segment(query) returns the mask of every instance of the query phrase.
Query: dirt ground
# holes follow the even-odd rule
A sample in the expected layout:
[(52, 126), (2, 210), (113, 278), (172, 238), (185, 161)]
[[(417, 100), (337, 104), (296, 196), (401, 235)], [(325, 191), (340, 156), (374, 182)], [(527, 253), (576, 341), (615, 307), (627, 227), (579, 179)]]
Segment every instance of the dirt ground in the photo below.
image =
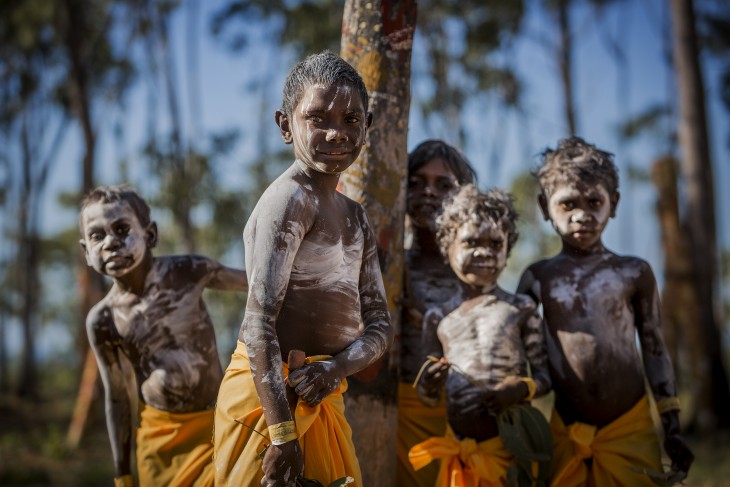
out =
[[(58, 394), (52, 397), (44, 397), (38, 402), (22, 401), (6, 395), (0, 397), (0, 486), (6, 487), (23, 486), (87, 487), (110, 486), (113, 473), (110, 449), (104, 423), (103, 410), (99, 400), (95, 401), (88, 429), (77, 451), (69, 452), (65, 446), (65, 437), (73, 401), (73, 394)], [(723, 432), (711, 437), (694, 437), (688, 438), (697, 459), (684, 485), (690, 487), (730, 487), (730, 432)]]

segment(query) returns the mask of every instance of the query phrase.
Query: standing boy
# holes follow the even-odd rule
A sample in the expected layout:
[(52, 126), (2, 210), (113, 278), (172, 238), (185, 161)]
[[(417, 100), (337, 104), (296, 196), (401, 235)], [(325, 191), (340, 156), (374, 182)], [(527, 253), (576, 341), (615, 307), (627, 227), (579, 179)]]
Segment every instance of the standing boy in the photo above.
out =
[[(601, 236), (610, 218), (614, 217), (619, 198), (618, 174), (611, 155), (577, 137), (560, 141), (558, 148), (544, 152), (542, 165), (536, 173), (542, 190), (538, 200), (542, 213), (562, 239), (562, 250), (556, 256), (533, 264), (523, 274), (517, 291), (529, 294), (542, 307), (547, 329), (549, 364), (555, 395), (555, 407), (551, 422), (555, 447), (551, 478), (553, 485), (569, 487), (580, 485), (654, 485), (647, 472), (662, 473), (660, 446), (653, 427), (645, 385), (645, 376), (656, 401), (665, 435), (664, 448), (672, 463), (672, 470), (684, 477), (694, 458), (680, 435), (675, 381), (671, 363), (662, 338), (658, 294), (654, 275), (649, 265), (639, 258), (617, 255), (604, 247)], [(636, 345), (637, 333), (641, 350)]]
[(247, 291), (246, 271), (230, 269), (211, 259), (197, 255), (153, 257), (151, 252), (157, 241), (157, 228), (146, 203), (132, 188), (103, 186), (90, 191), (81, 205), (80, 225), (87, 264), (103, 275), (111, 277), (113, 285), (108, 294), (92, 308), (87, 317), (87, 333), (98, 363), (104, 387), (107, 422), (116, 472), (115, 485), (134, 485), (131, 467), (132, 412), (138, 408), (128, 395), (120, 355), (126, 356), (134, 369), (141, 406), (139, 427), (136, 431), (136, 448), (139, 482), (142, 487), (212, 485), (212, 448), (213, 407), (222, 375), (213, 326), (201, 296), (205, 288)]
[[(443, 212), (436, 220), (436, 238), (441, 251), (460, 281), (461, 289), (450, 301), (443, 304), (446, 313), (433, 309), (426, 314), (424, 326), (424, 350), (437, 355), (443, 347), (443, 358), (427, 368), (418, 385), (418, 393), (425, 404), (437, 405), (444, 380), (446, 384), (446, 405), (449, 427), (445, 437), (432, 438), (413, 447), (408, 455), (415, 469), (419, 469), (436, 459), (442, 460), (436, 485), (453, 487), (506, 486), (507, 471), (513, 459), (499, 436), (496, 416), (509, 406), (543, 395), (550, 389), (542, 322), (536, 312), (536, 306), (528, 297), (507, 293), (496, 284), (506, 264), (509, 253), (517, 239), (516, 216), (509, 193), (495, 189), (481, 194), (473, 184), (461, 186), (455, 196), (444, 204)], [(528, 363), (533, 377), (528, 375)], [(430, 338), (436, 336), (440, 344)]]
[[(250, 284), (247, 305), (236, 348), (219, 392), (215, 423), (216, 477), (217, 486), (292, 486), (300, 475), (326, 484), (348, 475), (362, 487), (361, 476), (344, 410), (343, 392), (347, 389), (346, 377), (372, 364), (387, 351), (393, 339), (375, 241), (363, 207), (336, 191), (340, 175), (355, 161), (365, 141), (366, 131), (371, 121), (367, 91), (358, 73), (346, 62), (329, 51), (307, 57), (288, 73), (283, 93), (283, 108), (276, 111), (275, 118), (285, 144), (293, 144), (295, 161), (263, 194), (243, 230)], [(288, 402), (283, 357), (297, 348), (311, 357), (308, 364), (290, 374), (287, 381), (301, 398), (293, 412)]]

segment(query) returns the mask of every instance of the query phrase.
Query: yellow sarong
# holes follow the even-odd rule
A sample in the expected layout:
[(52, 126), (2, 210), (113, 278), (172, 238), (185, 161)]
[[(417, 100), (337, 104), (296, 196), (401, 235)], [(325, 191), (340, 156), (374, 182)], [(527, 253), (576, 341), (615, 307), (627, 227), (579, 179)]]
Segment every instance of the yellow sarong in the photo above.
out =
[[(216, 487), (258, 487), (263, 476), (261, 453), (268, 442), (268, 430), (253, 380), (245, 344), (239, 340), (225, 373), (219, 392), (215, 415), (214, 442), (215, 482)], [(317, 480), (326, 485), (339, 478), (349, 476), (354, 478), (358, 487), (362, 487), (362, 477), (353, 442), (351, 429), (345, 418), (343, 393), (347, 390), (347, 381), (343, 380), (340, 387), (313, 409), (300, 400), (296, 408), (294, 417), (304, 458), (304, 477)], [(288, 367), (284, 364), (283, 376), (288, 375)], [(265, 438), (253, 431), (264, 434)]]
[(434, 485), (438, 487), (502, 487), (507, 485), (506, 475), (513, 457), (505, 448), (501, 440), (498, 436), (479, 443), (470, 438), (459, 440), (455, 437), (451, 429), (447, 428), (446, 436), (431, 438), (414, 446), (410, 451), (408, 457), (415, 471), (437, 459), (441, 459), (437, 481)]
[(423, 404), (418, 397), (416, 389), (409, 384), (400, 382), (398, 392), (397, 466), (396, 479), (396, 486), (401, 487), (434, 487), (439, 469), (438, 463), (431, 464), (417, 471), (413, 469), (408, 457), (409, 450), (415, 445), (429, 438), (444, 436), (446, 429), (446, 411), (443, 399), (437, 407), (429, 407)]
[[(639, 402), (623, 415), (607, 425), (599, 429), (594, 426), (577, 422), (566, 427), (559, 415), (553, 410), (550, 427), (553, 435), (554, 451), (550, 477), (552, 486), (567, 487), (579, 486), (600, 487), (640, 486), (655, 487), (652, 479), (632, 469), (646, 469), (662, 473), (660, 446), (650, 412), (649, 398), (645, 395)], [(584, 460), (592, 457), (592, 464), (590, 470)]]
[(136, 445), (137, 467), (140, 487), (159, 487), (163, 486), (176, 487), (207, 487), (213, 485), (214, 473), (212, 461), (213, 449), (212, 441), (214, 409), (197, 412), (178, 414), (162, 411), (147, 405), (141, 405), (140, 425), (136, 433)]

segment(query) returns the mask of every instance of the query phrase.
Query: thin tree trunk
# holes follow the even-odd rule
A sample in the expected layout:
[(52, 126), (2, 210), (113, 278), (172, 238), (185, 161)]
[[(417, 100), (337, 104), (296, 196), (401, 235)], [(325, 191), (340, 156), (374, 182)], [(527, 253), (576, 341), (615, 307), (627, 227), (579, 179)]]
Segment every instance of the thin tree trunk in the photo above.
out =
[[(370, 109), (373, 113), (373, 123), (368, 132), (366, 146), (357, 162), (341, 177), (341, 191), (364, 205), (375, 233), (391, 317), (396, 328), (396, 337), (400, 334), (398, 299), (401, 295), (404, 263), (403, 247), (407, 166), (407, 134), (410, 97), (410, 74), (412, 46), (416, 23), (416, 0), (390, 1), (346, 0), (343, 19), (341, 55), (355, 67), (362, 76), (370, 95)], [(388, 486), (394, 484), (396, 457), (398, 338), (389, 355), (373, 366), (350, 379), (350, 387), (346, 396), (347, 412), (362, 469), (364, 486)]]
[(682, 171), (686, 187), (686, 206), (685, 219), (695, 271), (695, 284), (701, 301), (699, 323), (704, 335), (704, 346), (710, 369), (704, 372), (696, 411), (691, 425), (703, 431), (709, 431), (717, 427), (730, 427), (730, 387), (722, 355), (722, 342), (719, 331), (720, 315), (718, 284), (718, 259), (713, 169), (710, 154), (703, 83), (695, 25), (695, 14), (692, 0), (671, 0), (673, 34), (673, 51), (680, 106), (679, 139), (682, 151)]
[(684, 409), (691, 415), (697, 408), (702, 390), (700, 386), (704, 381), (703, 375), (711, 368), (707, 357), (704, 352), (704, 343), (702, 329), (696, 326), (697, 317), (700, 316), (700, 296), (695, 284), (695, 275), (689, 243), (686, 238), (687, 232), (680, 222), (678, 190), (678, 162), (673, 158), (661, 158), (652, 165), (651, 176), (658, 193), (657, 210), (664, 256), (664, 273), (665, 279), (661, 304), (664, 338), (671, 356), (677, 378), (689, 392), (688, 396), (693, 403)]
[(571, 0), (559, 0), (556, 5), (559, 30), (560, 34), (560, 44), (558, 50), (558, 55), (564, 98), (564, 107), (567, 126), (570, 135), (577, 135), (577, 128), (573, 88), (573, 54), (571, 29), (569, 13)]

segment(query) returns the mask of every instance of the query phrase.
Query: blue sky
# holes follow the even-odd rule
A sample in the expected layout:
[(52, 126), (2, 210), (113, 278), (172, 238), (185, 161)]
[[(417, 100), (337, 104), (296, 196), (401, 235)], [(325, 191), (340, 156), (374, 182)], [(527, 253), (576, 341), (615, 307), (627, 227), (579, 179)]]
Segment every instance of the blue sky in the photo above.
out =
[[(620, 169), (622, 198), (616, 220), (609, 225), (604, 241), (617, 253), (630, 253), (648, 260), (660, 276), (662, 259), (654, 210), (655, 193), (651, 184), (628, 181), (628, 165), (647, 171), (652, 160), (661, 155), (654, 140), (644, 139), (622, 144), (615, 127), (629, 114), (637, 114), (653, 104), (667, 103), (674, 92), (674, 77), (662, 59), (663, 41), (659, 19), (667, 15), (667, 3), (661, 0), (622, 3), (600, 26), (591, 10), (583, 9), (574, 17), (578, 35), (575, 60), (576, 91), (580, 136), (615, 154)], [(561, 117), (562, 98), (556, 65), (540, 37), (550, 33), (546, 19), (535, 13), (525, 20), (529, 38), (520, 37), (514, 46), (511, 60), (525, 81), (524, 117), (502, 111), (494, 99), (462, 107), (472, 135), (471, 142), (462, 148), (479, 173), (480, 186), (508, 186), (514, 176), (533, 167), (538, 153), (568, 134)], [(278, 143), (273, 117), (276, 103), (268, 107), (269, 118), (258, 120), (260, 100), (247, 94), (245, 88), (254, 74), (270, 71), (270, 87), (277, 100), (286, 70), (294, 60), (267, 44), (265, 28), (259, 25), (260, 50), (233, 56), (208, 35), (209, 14), (222, 1), (202, 2), (204, 12), (197, 21), (201, 34), (199, 82), (202, 87), (202, 114), (193, 122), (188, 106), (182, 107), (185, 118), (184, 131), (208, 133), (235, 126), (246, 132), (234, 155), (221, 168), (226, 186), (235, 187), (246, 186), (245, 165), (256, 156), (258, 127), (274, 136), (271, 143)], [(150, 99), (148, 85), (139, 84), (123, 109), (117, 106), (98, 107), (94, 117), (101, 124), (98, 151), (98, 183), (120, 183), (119, 159), (127, 158), (130, 178), (143, 194), (156, 192), (138, 160), (146, 125), (146, 107), (151, 101), (161, 103), (164, 97), (160, 90)], [(717, 198), (717, 218), (722, 247), (730, 247), (730, 192), (720, 190), (730, 182), (727, 143), (730, 133), (727, 114), (717, 101), (718, 67), (706, 63), (706, 81)], [(58, 191), (73, 191), (80, 186), (80, 135), (74, 132), (67, 138), (44, 200), (44, 228), (47, 235), (76, 223), (76, 212), (59, 208), (56, 198)], [(412, 110), (408, 144), (409, 150), (425, 138), (447, 138), (448, 129), (428, 131), (417, 110)], [(179, 15), (174, 26), (177, 71), (181, 79), (180, 94), (187, 93), (183, 47), (185, 19)], [(624, 69), (618, 69), (602, 39), (612, 37), (626, 50), (627, 63)], [(243, 266), (242, 247), (240, 252), (231, 255), (227, 265)], [(116, 139), (110, 134), (116, 123), (124, 126), (123, 136)], [(417, 41), (413, 53), (414, 64), (425, 55)], [(164, 224), (165, 215), (155, 214), (156, 219)], [(51, 344), (46, 339), (41, 345), (46, 350)]]

